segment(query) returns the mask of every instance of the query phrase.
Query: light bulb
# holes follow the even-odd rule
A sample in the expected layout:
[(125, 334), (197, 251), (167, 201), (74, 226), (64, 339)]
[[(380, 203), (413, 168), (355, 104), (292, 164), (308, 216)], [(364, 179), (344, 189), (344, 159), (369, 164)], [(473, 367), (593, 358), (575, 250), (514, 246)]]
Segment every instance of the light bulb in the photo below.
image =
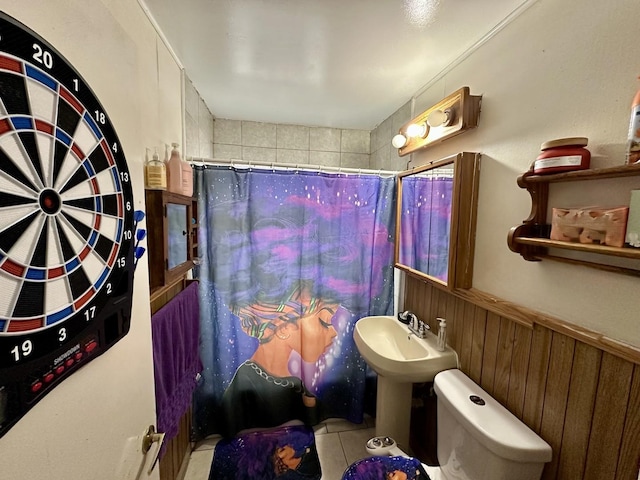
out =
[(447, 109), (443, 111), (441, 110), (435, 110), (428, 115), (427, 120), (427, 124), (431, 127), (447, 126), (450, 125), (452, 118), (452, 109)]
[(407, 128), (406, 132), (409, 137), (420, 137), (425, 138), (428, 131), (428, 126), (424, 123), (419, 124), (410, 124)]
[(406, 137), (402, 134), (399, 133), (393, 137), (392, 142), (391, 142), (394, 147), (399, 149), (406, 145), (407, 141), (407, 137)]

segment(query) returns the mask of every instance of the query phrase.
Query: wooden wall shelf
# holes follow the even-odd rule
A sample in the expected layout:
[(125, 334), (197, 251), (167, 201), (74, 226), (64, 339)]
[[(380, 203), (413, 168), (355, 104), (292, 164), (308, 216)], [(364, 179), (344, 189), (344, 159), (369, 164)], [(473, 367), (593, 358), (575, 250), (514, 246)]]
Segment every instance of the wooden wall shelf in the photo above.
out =
[[(577, 181), (585, 181), (634, 176), (640, 176), (640, 165), (623, 166), (576, 171), (547, 175), (536, 175), (531, 170), (518, 177), (518, 185), (529, 192), (532, 202), (532, 209), (528, 218), (524, 220), (522, 224), (511, 229), (508, 235), (508, 246), (512, 251), (520, 254), (527, 261), (539, 261), (545, 258), (576, 264), (581, 264), (592, 267), (636, 276), (640, 276), (640, 269), (607, 264), (598, 258), (598, 254), (606, 256), (640, 260), (640, 249), (628, 247), (613, 247), (604, 245), (588, 244), (550, 240), (548, 236), (549, 226), (547, 222), (547, 218), (549, 183), (555, 183)], [(549, 252), (549, 248), (578, 252), (595, 258), (582, 260), (555, 255)]]

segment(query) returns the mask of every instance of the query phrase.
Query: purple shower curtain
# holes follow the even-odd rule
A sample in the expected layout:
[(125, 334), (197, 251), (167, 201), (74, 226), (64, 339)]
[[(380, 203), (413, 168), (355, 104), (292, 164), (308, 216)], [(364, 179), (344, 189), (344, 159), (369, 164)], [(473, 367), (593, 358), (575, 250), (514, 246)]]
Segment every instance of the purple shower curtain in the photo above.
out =
[(329, 417), (345, 418), (357, 423), (361, 422), (364, 408), (373, 413), (375, 390), (375, 377), (357, 352), (352, 338), (353, 324), (363, 316), (393, 313), (393, 234), (395, 227), (395, 179), (369, 175), (330, 174), (302, 171), (208, 167), (196, 169), (196, 182), (199, 202), (201, 335), (200, 349), (204, 370), (195, 398), (194, 430), (198, 439), (215, 432), (230, 437), (245, 429), (277, 426), (294, 418), (310, 425)]

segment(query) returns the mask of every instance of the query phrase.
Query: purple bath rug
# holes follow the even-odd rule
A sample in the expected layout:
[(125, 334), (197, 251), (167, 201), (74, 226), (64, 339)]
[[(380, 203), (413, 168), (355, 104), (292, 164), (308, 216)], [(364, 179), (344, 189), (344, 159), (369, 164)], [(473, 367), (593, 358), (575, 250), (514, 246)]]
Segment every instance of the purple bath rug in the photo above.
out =
[(321, 480), (321, 468), (315, 444), (314, 432), (311, 428), (301, 425), (296, 425), (243, 434), (231, 439), (223, 439), (218, 442), (215, 449), (209, 480)]

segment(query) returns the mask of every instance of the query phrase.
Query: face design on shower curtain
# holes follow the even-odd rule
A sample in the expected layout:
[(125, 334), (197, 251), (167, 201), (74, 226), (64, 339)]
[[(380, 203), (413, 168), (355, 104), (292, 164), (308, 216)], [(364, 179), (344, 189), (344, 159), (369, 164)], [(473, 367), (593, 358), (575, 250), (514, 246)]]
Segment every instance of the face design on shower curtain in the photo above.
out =
[[(276, 419), (283, 419), (297, 411), (300, 419), (315, 424), (317, 400), (303, 380), (299, 370), (292, 371), (291, 357), (296, 355), (304, 362), (316, 366), (330, 347), (338, 334), (332, 322), (340, 306), (336, 301), (314, 297), (312, 293), (312, 282), (301, 281), (296, 283), (292, 292), (278, 304), (258, 302), (243, 307), (232, 307), (232, 312), (239, 318), (242, 330), (248, 335), (257, 338), (259, 342), (254, 354), (239, 367), (223, 396), (223, 404), (235, 413), (229, 423), (238, 425), (230, 431), (240, 430), (242, 425), (256, 425), (269, 426)], [(239, 415), (239, 407), (246, 398), (249, 384), (252, 399), (261, 398), (260, 402), (252, 403), (249, 412), (243, 412)]]
[(289, 369), (289, 358), (292, 351), (296, 352), (305, 363), (316, 363), (330, 346), (337, 334), (332, 320), (339, 306), (337, 303), (313, 297), (308, 283), (300, 282), (293, 292), (279, 304), (255, 303), (245, 307), (233, 308), (234, 312), (241, 320), (243, 330), (249, 335), (257, 338), (260, 342), (251, 360), (259, 364), (270, 374), (284, 377), (296, 374)]

